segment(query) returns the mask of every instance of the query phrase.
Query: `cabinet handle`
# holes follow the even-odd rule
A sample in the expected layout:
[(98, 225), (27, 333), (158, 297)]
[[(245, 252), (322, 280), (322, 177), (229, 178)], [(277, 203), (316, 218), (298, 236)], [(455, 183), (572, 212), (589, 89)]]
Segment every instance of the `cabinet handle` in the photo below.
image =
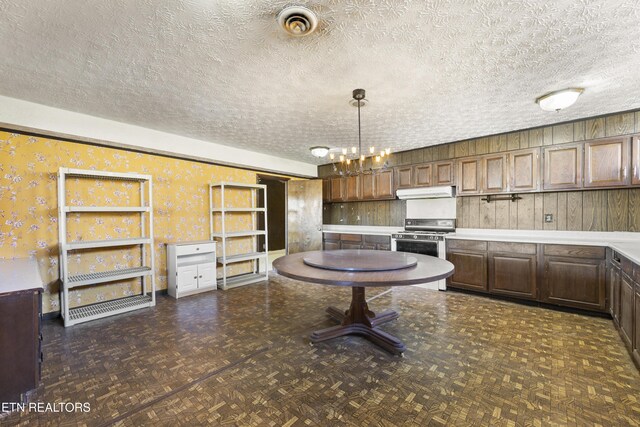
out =
[(200, 275), (199, 278), (202, 278), (202, 275)]
[(194, 279), (197, 279), (199, 277), (195, 276), (194, 275)]

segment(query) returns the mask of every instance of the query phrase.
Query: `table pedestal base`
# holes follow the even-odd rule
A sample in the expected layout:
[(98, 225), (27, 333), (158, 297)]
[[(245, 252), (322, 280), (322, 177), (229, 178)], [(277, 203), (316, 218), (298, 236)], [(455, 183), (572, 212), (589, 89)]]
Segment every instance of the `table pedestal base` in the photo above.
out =
[(352, 287), (352, 299), (350, 307), (345, 313), (334, 307), (327, 307), (327, 313), (333, 318), (341, 322), (340, 325), (313, 332), (311, 336), (311, 341), (315, 343), (346, 335), (360, 335), (377, 345), (394, 354), (401, 354), (407, 349), (401, 341), (389, 334), (388, 334), (376, 328), (380, 325), (398, 318), (399, 314), (392, 310), (388, 310), (376, 316), (373, 312), (369, 310), (365, 297), (365, 287)]

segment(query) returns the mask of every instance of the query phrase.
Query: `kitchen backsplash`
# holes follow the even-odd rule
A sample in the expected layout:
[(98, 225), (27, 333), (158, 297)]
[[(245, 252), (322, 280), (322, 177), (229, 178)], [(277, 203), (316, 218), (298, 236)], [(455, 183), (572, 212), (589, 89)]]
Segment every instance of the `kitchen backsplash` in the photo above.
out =
[[(522, 198), (516, 202), (500, 201), (488, 203), (480, 199), (484, 196), (457, 197), (457, 226), (467, 228), (537, 230), (613, 231), (640, 232), (640, 188), (635, 189), (601, 190), (550, 193), (520, 194)], [(351, 225), (403, 226), (406, 212), (406, 201), (399, 200), (323, 204), (324, 224)], [(544, 222), (544, 214), (552, 214), (551, 222)]]

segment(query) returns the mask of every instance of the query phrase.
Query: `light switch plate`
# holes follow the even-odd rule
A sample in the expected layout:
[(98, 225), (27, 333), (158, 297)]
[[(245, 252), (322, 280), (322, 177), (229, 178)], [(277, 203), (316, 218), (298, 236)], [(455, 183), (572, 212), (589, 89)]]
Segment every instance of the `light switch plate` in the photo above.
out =
[(545, 214), (544, 217), (544, 222), (547, 223), (552, 223), (553, 221), (553, 214)]

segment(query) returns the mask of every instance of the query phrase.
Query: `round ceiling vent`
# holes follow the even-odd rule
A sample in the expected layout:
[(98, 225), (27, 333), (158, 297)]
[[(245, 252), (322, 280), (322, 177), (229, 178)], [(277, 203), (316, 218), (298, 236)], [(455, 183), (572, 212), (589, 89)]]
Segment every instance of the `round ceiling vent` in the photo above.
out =
[(278, 14), (277, 19), (280, 26), (289, 34), (295, 36), (304, 36), (310, 34), (316, 29), (318, 21), (317, 17), (314, 12), (302, 6), (289, 6), (284, 9)]

